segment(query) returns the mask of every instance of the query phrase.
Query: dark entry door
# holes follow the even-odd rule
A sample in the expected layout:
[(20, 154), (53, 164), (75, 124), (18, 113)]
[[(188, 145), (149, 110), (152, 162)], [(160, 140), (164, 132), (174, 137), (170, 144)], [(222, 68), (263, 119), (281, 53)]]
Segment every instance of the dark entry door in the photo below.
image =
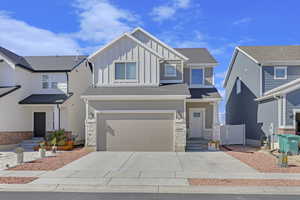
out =
[(45, 137), (46, 131), (46, 113), (44, 112), (34, 112), (34, 137)]

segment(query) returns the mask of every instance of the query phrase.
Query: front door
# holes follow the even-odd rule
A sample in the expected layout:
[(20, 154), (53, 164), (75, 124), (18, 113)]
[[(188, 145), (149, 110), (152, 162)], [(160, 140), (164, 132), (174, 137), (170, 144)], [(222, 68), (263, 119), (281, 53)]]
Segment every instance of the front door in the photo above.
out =
[(34, 137), (45, 137), (46, 131), (46, 113), (44, 112), (34, 112)]
[(189, 118), (190, 124), (189, 122), (190, 133), (190, 137), (198, 138), (203, 137), (204, 121), (204, 109), (197, 108), (193, 108), (189, 110)]

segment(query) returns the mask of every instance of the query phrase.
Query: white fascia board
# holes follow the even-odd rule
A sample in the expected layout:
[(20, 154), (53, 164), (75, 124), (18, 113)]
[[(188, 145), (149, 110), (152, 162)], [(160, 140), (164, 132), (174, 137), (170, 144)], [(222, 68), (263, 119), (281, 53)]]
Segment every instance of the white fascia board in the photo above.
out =
[(176, 110), (96, 110), (95, 112), (98, 114), (125, 114), (130, 113), (128, 114), (133, 113), (142, 113), (140, 114), (144, 113), (155, 114), (165, 113), (176, 114)]
[(187, 61), (188, 60), (190, 59), (188, 58), (171, 47), (166, 44), (160, 40), (158, 39), (154, 36), (140, 27), (135, 28), (131, 33), (132, 34), (133, 34), (138, 31), (140, 31), (155, 41), (159, 43), (166, 48), (174, 53), (178, 56), (182, 58)]
[(238, 51), (236, 47), (231, 58), (230, 64), (228, 70), (226, 72), (225, 78), (223, 83), (223, 87), (224, 89), (227, 85), (227, 82), (229, 78), (230, 74), (232, 70), (233, 65), (235, 61), (235, 59), (237, 55)]
[(130, 35), (126, 33), (123, 34), (115, 39), (116, 40), (113, 40), (98, 50), (89, 56), (88, 56), (87, 60), (89, 60), (93, 58), (95, 56), (109, 47), (113, 44), (118, 41), (124, 37), (127, 37), (139, 44), (141, 46), (149, 51), (155, 55), (162, 59), (164, 59), (164, 57), (159, 54), (155, 51), (148, 47), (144, 44), (135, 38)]
[(256, 59), (251, 56), (243, 50), (238, 47), (235, 48), (238, 50), (248, 57), (257, 64), (260, 64)]
[(160, 80), (160, 83), (183, 83), (183, 80)]
[(92, 100), (180, 100), (188, 98), (190, 98), (190, 96), (186, 95), (88, 95), (84, 95), (80, 97), (83, 99)]
[(207, 98), (203, 99), (186, 99), (186, 102), (218, 102), (222, 100), (222, 98)]
[(255, 59), (244, 51), (238, 47), (236, 47), (234, 51), (234, 53), (231, 59), (231, 60), (228, 71), (227, 70), (226, 75), (223, 83), (223, 87), (225, 88), (227, 84), (228, 79), (232, 69), (233, 64), (237, 55), (238, 51), (242, 53), (253, 61), (257, 64), (260, 65), (260, 63)]

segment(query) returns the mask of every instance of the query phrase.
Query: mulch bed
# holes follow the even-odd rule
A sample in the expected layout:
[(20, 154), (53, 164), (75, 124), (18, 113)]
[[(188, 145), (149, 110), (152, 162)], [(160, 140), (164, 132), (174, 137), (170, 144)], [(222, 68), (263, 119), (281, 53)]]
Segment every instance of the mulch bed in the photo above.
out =
[(75, 150), (68, 152), (63, 152), (57, 153), (57, 155), (52, 157), (48, 157), (25, 163), (21, 165), (7, 169), (8, 170), (42, 170), (49, 171), (58, 169), (72, 162), (73, 161), (78, 159), (90, 153), (91, 152), (85, 149), (75, 149)]
[(292, 180), (272, 179), (188, 179), (190, 185), (195, 186), (206, 186), (210, 185), (219, 186), (300, 186), (300, 180)]
[(0, 177), (0, 184), (26, 184), (31, 182), (37, 179), (37, 177)]
[(232, 145), (234, 146), (227, 146), (225, 149), (223, 146), (222, 150), (226, 152), (228, 154), (260, 172), (269, 173), (300, 173), (300, 166), (293, 165), (289, 165), (289, 167), (287, 168), (279, 168), (277, 165), (277, 161), (276, 157), (273, 156), (266, 152), (261, 152), (254, 148), (248, 147), (238, 146)]

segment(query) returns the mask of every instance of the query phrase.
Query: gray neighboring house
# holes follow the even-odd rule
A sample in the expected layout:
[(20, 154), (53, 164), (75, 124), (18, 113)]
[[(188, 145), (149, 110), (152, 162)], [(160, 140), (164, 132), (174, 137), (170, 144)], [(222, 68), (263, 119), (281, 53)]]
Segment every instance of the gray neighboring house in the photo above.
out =
[(102, 151), (185, 151), (187, 133), (191, 137), (207, 139), (212, 139), (214, 133), (218, 128), (218, 105), (221, 98), (214, 84), (213, 70), (217, 63), (216, 61), (205, 48), (172, 48), (141, 28), (137, 28), (129, 33), (125, 33), (100, 49), (87, 58), (89, 65), (93, 67), (93, 85), (81, 96), (86, 104), (86, 146)]
[(246, 132), (246, 143), (260, 146), (262, 138), (269, 138), (271, 141), (276, 142), (275, 134), (281, 133), (300, 134), (300, 46), (294, 46), (242, 46), (236, 47), (224, 82), (224, 86), (226, 90), (226, 124), (234, 125), (241, 124), (245, 124)]

